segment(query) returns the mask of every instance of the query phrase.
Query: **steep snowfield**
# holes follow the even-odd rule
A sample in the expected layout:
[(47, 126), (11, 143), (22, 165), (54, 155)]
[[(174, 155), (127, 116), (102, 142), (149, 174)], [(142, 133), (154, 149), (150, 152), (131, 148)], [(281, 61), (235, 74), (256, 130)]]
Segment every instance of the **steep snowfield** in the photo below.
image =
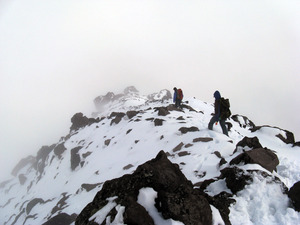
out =
[[(213, 105), (193, 98), (184, 99), (195, 111), (191, 111), (185, 108), (181, 111), (171, 111), (167, 116), (159, 116), (154, 107), (168, 106), (172, 101), (162, 101), (149, 102), (143, 97), (134, 96), (123, 101), (108, 105), (106, 110), (98, 116), (105, 116), (101, 121), (72, 132), (70, 137), (63, 138), (57, 145), (63, 143), (66, 149), (60, 157), (51, 151), (45, 161), (45, 169), (39, 180), (39, 173), (30, 164), (19, 170), (18, 175), (25, 174), (26, 182), (21, 186), (18, 178), (14, 178), (0, 188), (1, 197), (0, 202), (0, 224), (42, 224), (59, 213), (64, 212), (70, 215), (74, 213), (79, 214), (101, 188), (104, 182), (132, 172), (141, 164), (155, 157), (160, 150), (170, 153), (169, 160), (179, 165), (185, 176), (195, 184), (202, 181), (219, 176), (222, 168), (229, 167), (227, 163), (219, 167), (220, 158), (213, 153), (218, 151), (227, 162), (234, 158), (238, 153), (233, 154), (237, 143), (245, 136), (252, 137), (256, 136), (262, 145), (276, 152), (280, 163), (273, 175), (278, 177), (289, 188), (300, 179), (300, 148), (285, 143), (275, 136), (282, 131), (275, 128), (263, 128), (255, 132), (251, 132), (248, 125), (244, 128), (230, 118), (229, 122), (233, 125), (228, 137), (222, 134), (220, 126), (215, 124), (213, 132), (206, 128), (213, 111)], [(253, 182), (235, 196), (236, 204), (230, 206), (230, 220), (232, 224), (300, 224), (300, 213), (295, 211), (290, 205), (287, 195), (283, 194), (279, 184), (271, 183), (257, 175)], [(170, 220), (165, 222), (153, 206), (155, 190), (141, 190), (139, 200), (154, 216), (157, 224), (183, 224), (177, 221)], [(129, 110), (140, 111), (137, 115), (130, 119), (125, 115), (118, 124), (111, 124), (112, 119), (108, 117), (112, 111), (125, 113)], [(230, 192), (225, 182), (219, 181), (207, 187), (206, 192), (212, 196), (224, 191)], [(80, 165), (72, 172), (71, 167), (71, 150), (79, 146), (83, 147), (79, 151), (80, 159)], [(213, 207), (214, 224), (224, 224), (217, 209)], [(182, 127), (194, 127), (198, 127), (199, 131), (183, 134), (178, 130)], [(251, 165), (239, 165), (240, 168), (248, 169), (250, 168), (262, 170), (270, 174), (271, 173), (257, 164)], [(115, 220), (114, 224), (122, 224), (122, 206), (118, 206), (120, 214)], [(154, 126), (153, 118), (163, 119), (163, 126)], [(93, 189), (88, 191), (83, 184), (95, 184)], [(195, 141), (196, 138), (211, 138), (209, 142)], [(105, 209), (97, 216), (105, 218)], [(174, 150), (180, 143), (182, 147), (180, 151)], [(239, 122), (246, 125), (241, 116)], [(116, 207), (112, 199), (110, 207)]]

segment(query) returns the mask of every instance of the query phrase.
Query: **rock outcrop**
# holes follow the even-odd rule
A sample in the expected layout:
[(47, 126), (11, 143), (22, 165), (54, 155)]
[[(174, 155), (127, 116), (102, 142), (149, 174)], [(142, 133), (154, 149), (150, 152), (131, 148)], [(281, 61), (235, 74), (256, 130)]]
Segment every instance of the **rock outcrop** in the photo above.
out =
[[(195, 190), (191, 182), (187, 180), (180, 170), (178, 165), (172, 163), (167, 159), (167, 155), (161, 150), (156, 158), (149, 161), (142, 165), (140, 165), (134, 173), (130, 175), (124, 175), (123, 177), (105, 182), (101, 191), (97, 193), (93, 201), (86, 206), (76, 219), (76, 225), (90, 225), (95, 224), (90, 218), (97, 212), (108, 204), (108, 199), (115, 197), (116, 204), (124, 206), (125, 210), (123, 215), (125, 224), (154, 224), (153, 220), (144, 207), (137, 202), (139, 191), (143, 188), (153, 188), (157, 193), (156, 203), (155, 206), (165, 219), (172, 219), (180, 221), (187, 225), (208, 224), (212, 224), (212, 213), (208, 202), (199, 190)], [(112, 210), (106, 215), (110, 215), (112, 221), (116, 214), (116, 210)]]

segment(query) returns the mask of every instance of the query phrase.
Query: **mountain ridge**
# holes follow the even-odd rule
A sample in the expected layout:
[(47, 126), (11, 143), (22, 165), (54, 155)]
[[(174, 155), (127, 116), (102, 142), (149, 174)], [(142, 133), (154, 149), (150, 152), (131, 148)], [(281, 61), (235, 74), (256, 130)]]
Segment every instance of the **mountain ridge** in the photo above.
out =
[[(234, 115), (227, 121), (227, 125), (230, 129), (229, 138), (223, 135), (219, 127), (215, 126), (214, 131), (207, 130), (207, 125), (213, 111), (213, 105), (193, 98), (185, 99), (182, 110), (175, 108), (171, 101), (172, 95), (167, 89), (147, 96), (140, 96), (138, 91), (133, 87), (127, 87), (122, 94), (115, 95), (111, 92), (105, 95), (95, 98), (94, 103), (99, 112), (93, 113), (93, 118), (89, 118), (80, 113), (76, 113), (71, 119), (70, 133), (61, 138), (59, 142), (50, 146), (43, 146), (38, 152), (36, 157), (30, 156), (20, 161), (13, 171), (14, 178), (0, 184), (0, 190), (3, 197), (0, 204), (2, 209), (0, 221), (4, 224), (43, 224), (61, 217), (70, 224), (75, 224), (75, 220), (82, 210), (102, 188), (106, 181), (128, 174), (132, 174), (138, 166), (156, 157), (161, 150), (165, 151), (170, 161), (178, 165), (180, 169), (187, 179), (191, 181), (195, 188), (200, 188), (208, 197), (211, 204), (213, 197), (223, 192), (230, 192), (224, 180), (227, 175), (220, 173), (224, 169), (234, 167), (238, 171), (258, 170), (281, 180), (280, 185), (284, 184), (290, 190), (299, 180), (297, 161), (292, 161), (285, 154), (294, 155), (291, 151), (300, 152), (291, 132), (278, 128), (267, 126), (257, 126), (245, 116)], [(266, 169), (259, 164), (247, 161), (252, 150), (257, 149), (257, 146), (251, 148), (250, 144), (238, 145), (245, 137), (252, 138), (257, 136), (261, 147), (270, 149), (278, 155), (280, 163), (276, 166), (277, 172)], [(223, 216), (219, 223), (230, 223), (235, 224), (235, 219)], [(239, 155), (243, 158), (232, 166), (230, 162)], [(300, 216), (289, 217), (290, 221), (299, 221)], [(283, 190), (283, 200), (288, 201)], [(214, 213), (213, 218), (218, 218), (219, 213)], [(255, 181), (256, 175), (251, 175), (251, 179)], [(236, 171), (227, 171), (231, 176)], [(219, 186), (225, 189), (218, 193)], [(226, 199), (235, 198), (235, 193), (231, 196)], [(293, 174), (292, 178), (287, 175), (289, 172)], [(235, 214), (234, 206), (229, 204)], [(248, 151), (248, 155), (241, 155)]]

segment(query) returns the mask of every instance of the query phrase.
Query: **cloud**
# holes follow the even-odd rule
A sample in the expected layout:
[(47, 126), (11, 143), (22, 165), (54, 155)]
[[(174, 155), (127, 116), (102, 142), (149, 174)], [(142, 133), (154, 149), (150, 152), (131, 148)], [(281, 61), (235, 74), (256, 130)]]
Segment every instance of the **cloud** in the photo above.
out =
[(186, 96), (196, 97), (204, 101), (213, 102), (212, 94), (217, 89), (231, 100), (233, 112), (246, 115), (257, 124), (266, 123), (294, 131), (298, 139), (300, 135), (300, 121), (297, 117), (300, 105), (296, 99), (298, 95), (300, 42), (299, 5), (297, 1), (282, 2), (278, 1), (187, 1), (118, 1), (46, 1), (42, 2), (31, 0), (25, 2), (16, 0), (2, 2), (0, 13), (0, 58), (1, 124), (5, 127), (1, 131), (1, 137), (3, 162), (8, 161), (12, 163), (29, 154), (35, 154), (40, 146), (54, 143), (68, 132), (71, 115), (80, 111), (88, 113), (93, 111), (93, 98), (109, 91), (121, 92), (127, 85), (135, 85), (144, 95), (166, 88), (171, 89), (175, 86), (182, 87)]

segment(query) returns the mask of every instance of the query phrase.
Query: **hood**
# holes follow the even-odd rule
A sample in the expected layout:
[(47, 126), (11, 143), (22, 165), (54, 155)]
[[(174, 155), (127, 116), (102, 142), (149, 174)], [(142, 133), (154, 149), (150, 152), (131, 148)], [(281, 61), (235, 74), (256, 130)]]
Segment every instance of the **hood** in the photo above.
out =
[(215, 91), (214, 95), (215, 99), (220, 99), (221, 97), (221, 95), (219, 91)]

